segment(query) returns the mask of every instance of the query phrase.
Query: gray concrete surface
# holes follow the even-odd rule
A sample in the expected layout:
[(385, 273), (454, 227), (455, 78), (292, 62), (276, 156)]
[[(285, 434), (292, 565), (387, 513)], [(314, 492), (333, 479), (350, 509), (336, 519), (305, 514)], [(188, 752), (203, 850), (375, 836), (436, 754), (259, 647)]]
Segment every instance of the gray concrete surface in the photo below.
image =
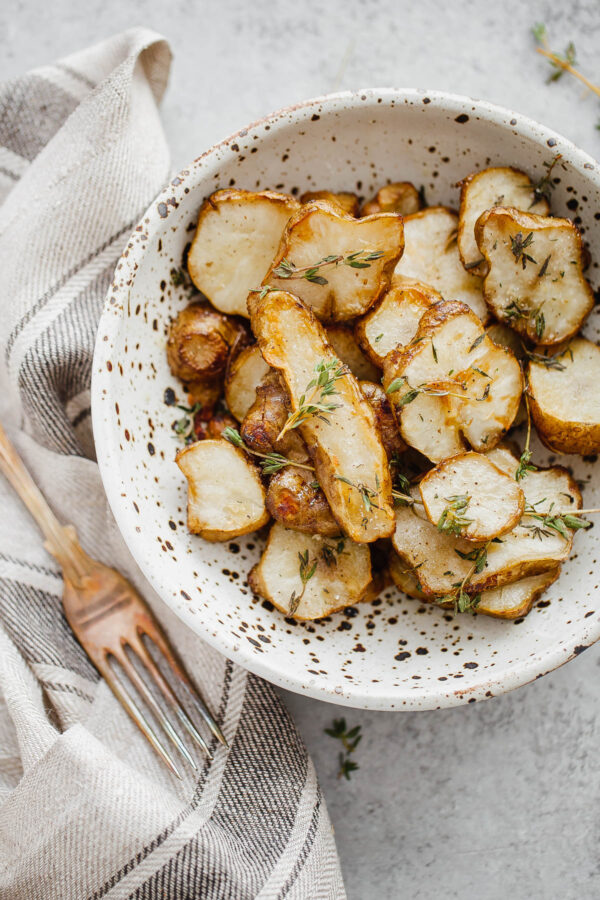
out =
[[(322, 731), (341, 710), (291, 694), (285, 696), (314, 757), (334, 825), (350, 900), (401, 898), (480, 900), (584, 900), (600, 896), (598, 788), (600, 784), (600, 696), (598, 689), (600, 650), (597, 646), (542, 681), (488, 703), (439, 712), (390, 714), (344, 711), (349, 723), (363, 726), (364, 738), (355, 756), (361, 768), (348, 783), (336, 779), (337, 747)], [(559, 49), (573, 38), (581, 67), (600, 81), (596, 52), (600, 35), (600, 3), (596, 0), (514, 2), (367, 0), (295, 0), (221, 0), (214, 2), (91, 0), (87, 2), (30, 0), (3, 4), (0, 10), (0, 77), (4, 79), (137, 23), (151, 26), (169, 38), (176, 56), (162, 114), (178, 167), (215, 141), (274, 108), (332, 90), (386, 85), (440, 88), (486, 98), (542, 120), (596, 156), (600, 155), (600, 102), (567, 78), (552, 86), (545, 86), (546, 66), (534, 52), (528, 29), (543, 20)]]

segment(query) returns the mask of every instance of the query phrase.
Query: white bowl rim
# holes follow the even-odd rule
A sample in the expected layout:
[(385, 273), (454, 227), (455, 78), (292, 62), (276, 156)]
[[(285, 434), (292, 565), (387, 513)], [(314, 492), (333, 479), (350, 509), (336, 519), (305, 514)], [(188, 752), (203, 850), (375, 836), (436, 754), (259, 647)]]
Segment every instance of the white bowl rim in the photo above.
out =
[[(103, 335), (114, 333), (120, 319), (114, 316), (114, 305), (108, 306), (109, 298), (122, 293), (123, 289), (112, 285), (106, 298), (95, 342), (91, 389), (92, 421), (100, 473), (109, 504), (121, 534), (143, 574), (166, 605), (200, 637), (227, 657), (253, 673), (281, 687), (300, 694), (344, 706), (377, 710), (409, 711), (444, 708), (466, 703), (460, 691), (448, 693), (431, 689), (391, 693), (386, 689), (377, 694), (371, 685), (368, 692), (361, 691), (360, 684), (350, 684), (347, 691), (339, 694), (323, 683), (305, 684), (270, 663), (268, 655), (257, 657), (250, 654), (228, 634), (211, 634), (186, 607), (175, 606), (167, 600), (172, 588), (161, 578), (160, 566), (139, 563), (144, 540), (129, 524), (121, 499), (118, 479), (114, 476), (118, 469), (116, 447), (110, 445), (109, 432), (100, 426), (110, 392), (102, 390), (111, 378), (105, 367), (95, 364), (102, 353)], [(171, 179), (153, 200), (127, 241), (127, 255), (121, 256), (118, 265), (123, 284), (131, 284), (139, 262), (150, 242), (140, 238), (141, 232), (149, 233), (163, 221), (157, 212), (160, 201), (172, 199), (174, 191), (181, 192), (214, 153), (260, 126), (273, 123), (274, 129), (288, 125), (283, 116), (294, 114), (300, 123), (313, 108), (342, 101), (358, 108), (377, 104), (378, 98), (411, 102), (425, 99), (452, 112), (476, 113), (477, 117), (503, 127), (509, 127), (538, 144), (544, 139), (550, 149), (568, 154), (570, 163), (587, 172), (586, 176), (600, 188), (599, 162), (559, 133), (526, 116), (496, 104), (464, 95), (432, 89), (383, 87), (328, 93), (279, 109), (253, 122), (211, 146)], [(498, 677), (484, 679), (467, 693), (470, 699), (484, 700), (492, 688), (494, 696), (525, 685), (565, 664), (600, 638), (600, 618), (590, 617), (583, 625), (578, 641), (571, 650), (565, 647), (551, 646)], [(107, 317), (109, 307), (113, 315)]]

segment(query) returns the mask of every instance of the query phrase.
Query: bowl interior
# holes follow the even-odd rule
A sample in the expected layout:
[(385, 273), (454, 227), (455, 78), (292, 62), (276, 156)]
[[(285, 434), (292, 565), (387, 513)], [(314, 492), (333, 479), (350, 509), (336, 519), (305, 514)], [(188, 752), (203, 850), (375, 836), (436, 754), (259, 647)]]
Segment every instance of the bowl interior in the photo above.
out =
[[(374, 603), (351, 607), (320, 622), (296, 625), (249, 592), (246, 578), (263, 545), (263, 536), (251, 535), (227, 544), (210, 544), (187, 533), (185, 522), (185, 482), (173, 459), (177, 446), (170, 426), (179, 413), (163, 401), (168, 387), (186, 402), (165, 361), (165, 337), (170, 319), (189, 301), (184, 286), (172, 284), (171, 269), (180, 267), (202, 200), (217, 188), (276, 189), (295, 193), (320, 188), (354, 191), (365, 198), (386, 181), (409, 180), (424, 188), (428, 203), (458, 206), (457, 182), (471, 171), (496, 163), (522, 167), (536, 179), (545, 172), (543, 165), (561, 152), (552, 199), (553, 213), (571, 216), (583, 229), (594, 259), (600, 259), (600, 180), (595, 163), (558, 136), (518, 116), (474, 101), (432, 93), (383, 91), (333, 97), (286, 110), (252, 126), (209, 151), (176, 178), (156, 200), (133, 235), (118, 266), (99, 329), (94, 366), (93, 423), (102, 476), (117, 522), (136, 560), (165, 602), (204, 638), (248, 668), (287, 688), (349, 705), (386, 709), (433, 708), (487, 697), (524, 683), (564, 662), (598, 637), (597, 580), (598, 528), (577, 536), (575, 551), (558, 580), (526, 619), (514, 623), (467, 615), (455, 616), (388, 590)], [(584, 484), (584, 506), (598, 506), (598, 480), (591, 460), (560, 458)], [(598, 339), (595, 313), (584, 329), (587, 336)], [(542, 462), (555, 459), (536, 442), (534, 452)], [(597, 265), (588, 274), (596, 288)]]

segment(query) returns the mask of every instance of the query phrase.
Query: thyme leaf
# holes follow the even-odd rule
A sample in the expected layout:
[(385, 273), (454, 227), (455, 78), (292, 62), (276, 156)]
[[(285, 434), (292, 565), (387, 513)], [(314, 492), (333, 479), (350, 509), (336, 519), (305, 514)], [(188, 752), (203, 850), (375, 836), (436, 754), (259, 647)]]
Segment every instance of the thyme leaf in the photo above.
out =
[(325, 734), (335, 739), (340, 741), (343, 747), (343, 751), (339, 753), (338, 760), (339, 765), (338, 772), (338, 778), (344, 778), (350, 781), (351, 773), (358, 770), (359, 766), (351, 757), (362, 739), (361, 726), (357, 725), (350, 729), (348, 729), (345, 718), (340, 719), (334, 719), (331, 727), (324, 729)]
[(339, 408), (339, 405), (326, 399), (338, 393), (335, 388), (336, 381), (348, 374), (348, 369), (339, 359), (334, 358), (327, 362), (323, 359), (316, 363), (314, 370), (314, 376), (308, 384), (305, 391), (298, 401), (298, 408), (289, 414), (285, 423), (276, 440), (281, 439), (286, 432), (299, 426), (309, 418), (315, 416), (328, 424), (330, 424), (325, 414)]
[(314, 467), (290, 459), (281, 454), (275, 452), (265, 453), (258, 452), (247, 445), (241, 436), (238, 430), (229, 426), (222, 431), (221, 437), (250, 455), (258, 458), (263, 474), (268, 475), (278, 472), (283, 468), (287, 466), (293, 466), (314, 472)]

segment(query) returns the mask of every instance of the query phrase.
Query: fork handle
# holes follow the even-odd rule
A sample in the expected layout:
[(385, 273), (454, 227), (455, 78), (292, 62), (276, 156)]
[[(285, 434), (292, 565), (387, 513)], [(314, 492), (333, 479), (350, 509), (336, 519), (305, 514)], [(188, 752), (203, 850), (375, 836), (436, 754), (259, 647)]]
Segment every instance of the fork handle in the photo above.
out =
[(59, 522), (25, 466), (22, 460), (0, 424), (0, 469), (31, 514), (46, 539), (46, 546), (49, 551), (59, 562), (66, 574), (70, 572), (75, 576), (84, 574), (84, 554), (77, 541), (75, 532), (72, 526), (62, 526)]

